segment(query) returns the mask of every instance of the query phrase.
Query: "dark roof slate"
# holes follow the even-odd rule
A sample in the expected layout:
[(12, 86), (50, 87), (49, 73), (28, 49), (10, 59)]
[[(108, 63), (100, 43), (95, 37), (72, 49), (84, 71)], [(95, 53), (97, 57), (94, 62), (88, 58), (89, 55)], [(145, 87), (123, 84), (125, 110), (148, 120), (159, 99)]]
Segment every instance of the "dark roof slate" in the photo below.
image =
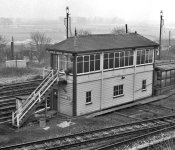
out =
[(136, 33), (130, 33), (126, 34), (121, 34), (117, 35), (111, 34), (101, 34), (91, 35), (81, 36), (71, 37), (65, 40), (55, 44), (46, 50), (53, 51), (67, 52), (74, 53), (81, 53), (97, 51), (112, 50), (124, 49), (128, 48), (132, 48), (151, 47), (158, 47), (158, 44)]

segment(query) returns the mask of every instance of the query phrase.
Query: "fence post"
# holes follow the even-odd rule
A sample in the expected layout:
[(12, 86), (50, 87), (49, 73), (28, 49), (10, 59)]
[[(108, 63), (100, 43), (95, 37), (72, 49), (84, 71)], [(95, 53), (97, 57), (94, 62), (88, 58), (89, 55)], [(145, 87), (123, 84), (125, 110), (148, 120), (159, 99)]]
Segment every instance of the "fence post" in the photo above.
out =
[(46, 68), (43, 68), (43, 80), (45, 75), (45, 70), (44, 69)]

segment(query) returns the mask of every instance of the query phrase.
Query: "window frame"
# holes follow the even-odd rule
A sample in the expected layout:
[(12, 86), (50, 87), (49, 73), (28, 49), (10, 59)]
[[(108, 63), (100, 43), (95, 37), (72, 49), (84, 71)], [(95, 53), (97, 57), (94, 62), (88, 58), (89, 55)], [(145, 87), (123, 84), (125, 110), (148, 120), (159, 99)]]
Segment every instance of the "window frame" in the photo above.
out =
[(146, 91), (147, 89), (146, 79), (142, 80), (142, 91)]
[[(98, 64), (97, 61), (99, 61), (99, 65), (100, 65), (100, 55), (99, 53), (94, 53), (96, 54), (88, 54), (82, 55), (78, 55), (76, 59), (77, 59), (76, 63), (77, 69), (77, 73), (76, 71), (77, 75), (92, 73), (97, 72), (101, 71), (100, 70), (100, 66), (99, 67), (95, 65)], [(78, 72), (78, 63), (81, 63), (79, 62), (78, 62), (78, 58), (81, 57), (82, 57), (82, 62), (81, 60), (82, 66), (82, 72)], [(86, 67), (85, 66), (85, 62), (86, 63), (88, 62), (88, 71), (86, 73), (84, 68)], [(95, 71), (91, 71), (91, 67), (92, 63), (91, 65), (92, 61), (94, 64), (93, 63), (94, 68), (92, 69)], [(85, 57), (89, 56), (87, 57), (89, 57), (88, 61), (87, 60), (85, 61)], [(94, 55), (94, 59), (92, 60), (91, 61), (91, 56)], [(96, 59), (97, 56), (98, 58), (97, 54), (98, 56), (99, 54), (99, 59)], [(98, 68), (97, 70), (95, 69)]]
[(92, 104), (92, 91), (86, 91), (86, 104)]
[[(154, 53), (154, 49), (150, 48), (146, 48), (148, 49), (137, 49), (136, 52), (137, 52), (136, 57), (136, 66), (148, 64), (152, 64), (153, 63)], [(137, 54), (140, 53), (140, 55)], [(141, 59), (144, 58), (143, 60)]]
[[(126, 49), (128, 50), (123, 50), (111, 52), (105, 52), (103, 58), (103, 70), (105, 71), (115, 69), (117, 69), (131, 67), (134, 65), (134, 64), (133, 60), (134, 62), (133, 56), (134, 58), (134, 54), (132, 49)], [(110, 53), (113, 53), (113, 68), (110, 68), (110, 60), (111, 58), (109, 57)], [(125, 65), (125, 59), (129, 60), (128, 61), (127, 65)], [(126, 56), (126, 53), (128, 53), (128, 56)], [(118, 66), (116, 63), (117, 60)], [(107, 62), (106, 66), (105, 63), (105, 62)], [(106, 55), (107, 57), (104, 56)], [(132, 64), (131, 62), (132, 59)]]
[[(124, 85), (122, 84), (118, 85), (113, 86), (113, 98), (115, 98), (119, 97), (124, 96)], [(118, 93), (118, 94), (117, 95), (117, 93)]]

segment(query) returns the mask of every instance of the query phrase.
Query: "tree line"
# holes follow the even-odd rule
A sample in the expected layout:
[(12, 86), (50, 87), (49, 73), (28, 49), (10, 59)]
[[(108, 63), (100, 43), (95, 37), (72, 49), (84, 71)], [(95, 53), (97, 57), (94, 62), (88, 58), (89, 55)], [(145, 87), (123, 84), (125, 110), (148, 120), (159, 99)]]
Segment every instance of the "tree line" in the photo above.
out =
[[(15, 54), (15, 59), (24, 59), (21, 57), (26, 56), (28, 57), (30, 61), (32, 61), (36, 58), (40, 65), (43, 62), (49, 61), (49, 55), (47, 51), (46, 53), (46, 48), (50, 46), (51, 44), (51, 38), (46, 35), (45, 33), (41, 32), (32, 32), (31, 31), (30, 36), (31, 41), (29, 42), (27, 48), (26, 45), (21, 45), (20, 48), (20, 52), (17, 54)], [(0, 62), (2, 62), (8, 59), (10, 59), (11, 54), (11, 50), (9, 46), (7, 46), (7, 42), (8, 43), (5, 37), (1, 35), (0, 36)], [(113, 34), (124, 34), (125, 32), (125, 28), (121, 27), (114, 27), (111, 31), (110, 33)], [(92, 34), (91, 31), (85, 29), (81, 29), (77, 31), (77, 35), (79, 36), (84, 35), (90, 35)]]

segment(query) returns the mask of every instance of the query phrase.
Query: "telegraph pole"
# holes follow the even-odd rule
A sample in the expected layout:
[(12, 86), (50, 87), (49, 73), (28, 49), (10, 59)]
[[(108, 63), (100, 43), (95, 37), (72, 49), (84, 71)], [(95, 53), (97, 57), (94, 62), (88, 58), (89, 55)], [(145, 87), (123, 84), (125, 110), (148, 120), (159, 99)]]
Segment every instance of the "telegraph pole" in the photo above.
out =
[(69, 34), (68, 35), (69, 28), (69, 7), (66, 7), (66, 22), (67, 20), (66, 25), (66, 36), (68, 40)]
[(170, 40), (171, 36), (171, 31), (169, 31), (169, 51), (171, 47), (171, 38)]
[(162, 46), (161, 43), (162, 33), (163, 19), (163, 11), (161, 9), (160, 16), (160, 30), (159, 43), (159, 61), (161, 58), (161, 50)]

